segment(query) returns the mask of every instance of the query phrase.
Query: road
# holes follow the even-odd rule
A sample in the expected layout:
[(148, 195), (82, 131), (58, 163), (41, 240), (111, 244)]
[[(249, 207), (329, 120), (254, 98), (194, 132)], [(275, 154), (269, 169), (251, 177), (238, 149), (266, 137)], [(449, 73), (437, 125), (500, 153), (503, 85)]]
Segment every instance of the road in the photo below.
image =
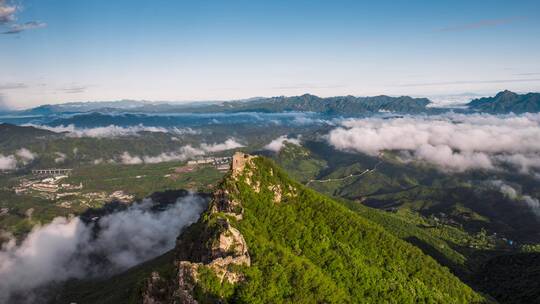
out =
[(350, 178), (355, 177), (359, 177), (365, 174), (367, 174), (376, 170), (378, 166), (382, 163), (382, 160), (380, 160), (373, 168), (364, 170), (364, 171), (358, 174), (351, 174), (347, 176), (339, 178), (333, 178), (320, 180), (314, 179), (310, 180), (305, 184), (306, 186), (310, 184), (311, 183), (317, 182), (322, 183), (336, 181), (344, 180)]

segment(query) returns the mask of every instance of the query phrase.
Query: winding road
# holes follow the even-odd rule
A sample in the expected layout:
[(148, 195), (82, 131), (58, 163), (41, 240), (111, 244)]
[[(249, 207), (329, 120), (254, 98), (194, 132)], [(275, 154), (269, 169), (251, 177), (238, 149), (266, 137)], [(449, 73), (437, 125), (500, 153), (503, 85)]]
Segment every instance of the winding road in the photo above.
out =
[(379, 162), (375, 164), (375, 166), (371, 169), (367, 169), (362, 172), (358, 174), (351, 174), (347, 176), (339, 178), (333, 178), (320, 180), (314, 179), (310, 180), (305, 184), (306, 186), (310, 184), (311, 183), (317, 182), (322, 183), (334, 181), (338, 181), (343, 180), (354, 177), (359, 177), (365, 174), (375, 171), (377, 168), (382, 162), (382, 160), (379, 160)]

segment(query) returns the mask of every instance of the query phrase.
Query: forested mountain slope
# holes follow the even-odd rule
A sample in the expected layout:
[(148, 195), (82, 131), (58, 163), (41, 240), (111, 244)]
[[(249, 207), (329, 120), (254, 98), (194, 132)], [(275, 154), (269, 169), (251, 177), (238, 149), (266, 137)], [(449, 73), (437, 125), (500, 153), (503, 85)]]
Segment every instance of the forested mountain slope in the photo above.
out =
[(311, 190), (288, 178), (285, 173), (266, 158), (241, 155), (244, 164), (237, 165), (215, 193), (210, 208), (197, 223), (185, 230), (179, 238), (176, 250), (177, 275), (170, 279), (164, 278), (158, 273), (154, 273), (142, 293), (146, 303), (169, 303), (174, 300), (190, 303), (200, 302), (269, 303), (317, 303), (399, 302), (404, 303), (467, 303), (484, 302), (483, 298), (432, 259), (413, 246), (399, 239), (341, 204)]

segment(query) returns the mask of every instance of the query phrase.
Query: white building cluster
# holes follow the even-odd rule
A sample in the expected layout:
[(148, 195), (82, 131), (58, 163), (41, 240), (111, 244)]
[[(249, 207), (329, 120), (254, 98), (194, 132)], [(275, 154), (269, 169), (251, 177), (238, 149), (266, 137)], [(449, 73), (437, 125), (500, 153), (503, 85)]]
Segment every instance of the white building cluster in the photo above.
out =
[(212, 166), (221, 171), (225, 171), (229, 170), (231, 161), (232, 161), (232, 157), (207, 157), (209, 158), (204, 158), (193, 160), (187, 161), (187, 165), (192, 167), (201, 166)]
[(48, 177), (41, 179), (34, 179), (30, 180), (26, 179), (21, 180), (20, 184), (14, 188), (15, 194), (21, 194), (25, 193), (36, 192), (48, 198), (53, 199), (70, 195), (75, 195), (79, 192), (65, 192), (68, 191), (77, 191), (82, 190), (83, 186), (82, 183), (75, 185), (67, 183), (61, 181), (68, 177), (67, 175), (53, 175), (55, 176)]

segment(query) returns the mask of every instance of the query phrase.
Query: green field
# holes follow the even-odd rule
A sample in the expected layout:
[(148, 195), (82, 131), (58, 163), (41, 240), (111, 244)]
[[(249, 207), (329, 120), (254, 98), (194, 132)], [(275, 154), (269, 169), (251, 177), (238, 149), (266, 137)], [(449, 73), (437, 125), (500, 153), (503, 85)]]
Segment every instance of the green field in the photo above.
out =
[[(222, 177), (224, 173), (219, 171), (212, 167), (203, 167), (191, 172), (181, 173), (175, 173), (175, 169), (186, 164), (181, 162), (167, 162), (155, 164), (133, 165), (105, 164), (79, 167), (74, 169), (73, 173), (64, 182), (78, 185), (82, 182), (83, 188), (79, 195), (66, 197), (56, 200), (50, 200), (41, 197), (34, 192), (27, 194), (17, 195), (13, 192), (13, 188), (22, 178), (32, 178), (32, 175), (4, 175), (0, 180), (2, 187), (0, 191), (0, 208), (8, 208), (8, 212), (0, 216), (0, 229), (12, 233), (19, 238), (29, 232), (34, 225), (49, 223), (54, 217), (63, 216), (78, 215), (90, 208), (99, 208), (108, 202), (108, 195), (116, 191), (121, 191), (134, 196), (134, 200), (139, 200), (148, 196), (155, 192), (183, 189), (199, 192), (211, 192), (213, 187)], [(104, 198), (93, 198), (92, 194), (103, 194)], [(60, 206), (64, 202), (69, 202), (69, 208)], [(32, 215), (28, 216), (28, 210), (33, 210)]]

